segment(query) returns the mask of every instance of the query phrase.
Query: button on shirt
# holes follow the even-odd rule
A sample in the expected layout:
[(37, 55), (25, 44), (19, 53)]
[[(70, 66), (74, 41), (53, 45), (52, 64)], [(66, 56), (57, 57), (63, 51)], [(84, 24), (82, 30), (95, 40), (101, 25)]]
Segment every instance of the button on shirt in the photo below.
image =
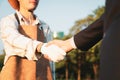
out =
[[(12, 15), (8, 15), (8, 16), (1, 19), (0, 24), (0, 35), (3, 42), (6, 55), (5, 56), (4, 64), (5, 64), (8, 58), (13, 55), (17, 55), (23, 57), (27, 57), (28, 60), (38, 60), (36, 55), (35, 54), (36, 49), (37, 45), (41, 43), (40, 41), (34, 40), (27, 37), (26, 37), (18, 32), (18, 21), (16, 19), (14, 14), (10, 14)], [(41, 29), (42, 26), (44, 33), (44, 34), (46, 38), (47, 42), (48, 41), (52, 40), (52, 34), (48, 25), (42, 21), (40, 21), (37, 17), (35, 21), (34, 21), (32, 25), (35, 25), (40, 24), (39, 28)], [(20, 25), (24, 25), (23, 24), (27, 25), (28, 23), (23, 17), (20, 13), (21, 12), (16, 11), (17, 14), (20, 22)]]

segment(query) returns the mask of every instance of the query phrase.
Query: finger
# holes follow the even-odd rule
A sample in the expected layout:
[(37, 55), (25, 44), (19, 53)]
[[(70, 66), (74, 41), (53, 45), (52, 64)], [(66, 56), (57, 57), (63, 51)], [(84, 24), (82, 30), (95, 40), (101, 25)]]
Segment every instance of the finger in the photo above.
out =
[(45, 46), (47, 47), (53, 44), (59, 46), (60, 47), (63, 41), (59, 40), (55, 40), (48, 42), (49, 43)]
[(53, 41), (49, 41), (46, 46), (47, 47), (53, 44), (56, 44), (56, 40), (51, 40)]
[(51, 61), (50, 57), (48, 55), (44, 54), (44, 58), (45, 58)]

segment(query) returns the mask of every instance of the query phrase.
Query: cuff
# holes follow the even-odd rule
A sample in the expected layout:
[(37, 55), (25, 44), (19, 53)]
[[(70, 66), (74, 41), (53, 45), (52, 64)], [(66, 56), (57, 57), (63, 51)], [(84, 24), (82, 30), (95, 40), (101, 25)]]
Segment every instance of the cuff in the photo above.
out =
[(74, 41), (74, 37), (71, 37), (69, 40), (72, 47), (75, 49), (77, 48)]
[(27, 47), (26, 55), (25, 55), (28, 59), (29, 60), (38, 60), (36, 53), (35, 55), (36, 51), (37, 45), (41, 43), (41, 42), (34, 40), (32, 43), (31, 41)]

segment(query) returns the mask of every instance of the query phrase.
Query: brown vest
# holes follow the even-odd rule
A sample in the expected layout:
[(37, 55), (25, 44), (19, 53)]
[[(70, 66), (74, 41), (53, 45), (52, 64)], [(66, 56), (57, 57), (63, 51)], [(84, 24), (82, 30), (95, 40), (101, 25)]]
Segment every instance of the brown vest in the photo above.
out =
[[(48, 60), (43, 57), (41, 57), (38, 61), (28, 60), (25, 56), (24, 58), (17, 56), (11, 56), (6, 63), (1, 72), (0, 79), (1, 80), (52, 80), (52, 75), (50, 65)], [(45, 38), (42, 30), (40, 30), (38, 26), (25, 25), (21, 25), (18, 30), (19, 32), (27, 37), (31, 38), (31, 39), (40, 41), (44, 42)], [(38, 53), (36, 52), (36, 54), (40, 54)]]

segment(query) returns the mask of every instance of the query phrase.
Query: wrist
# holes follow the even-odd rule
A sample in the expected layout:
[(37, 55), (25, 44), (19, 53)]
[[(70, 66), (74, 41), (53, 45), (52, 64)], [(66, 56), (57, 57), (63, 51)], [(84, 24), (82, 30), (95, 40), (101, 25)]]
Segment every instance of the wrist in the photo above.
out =
[(68, 41), (70, 44), (71, 48), (76, 49), (77, 48), (74, 42), (74, 37), (70, 37), (72, 38), (68, 39)]
[(44, 43), (39, 43), (41, 44), (38, 44), (36, 50), (38, 51), (36, 52), (41, 52), (41, 47), (42, 47)]
[(74, 43), (73, 42), (73, 38), (71, 38), (65, 41), (66, 45), (66, 51), (65, 49), (66, 52), (70, 51), (74, 49), (76, 49), (76, 47)]

